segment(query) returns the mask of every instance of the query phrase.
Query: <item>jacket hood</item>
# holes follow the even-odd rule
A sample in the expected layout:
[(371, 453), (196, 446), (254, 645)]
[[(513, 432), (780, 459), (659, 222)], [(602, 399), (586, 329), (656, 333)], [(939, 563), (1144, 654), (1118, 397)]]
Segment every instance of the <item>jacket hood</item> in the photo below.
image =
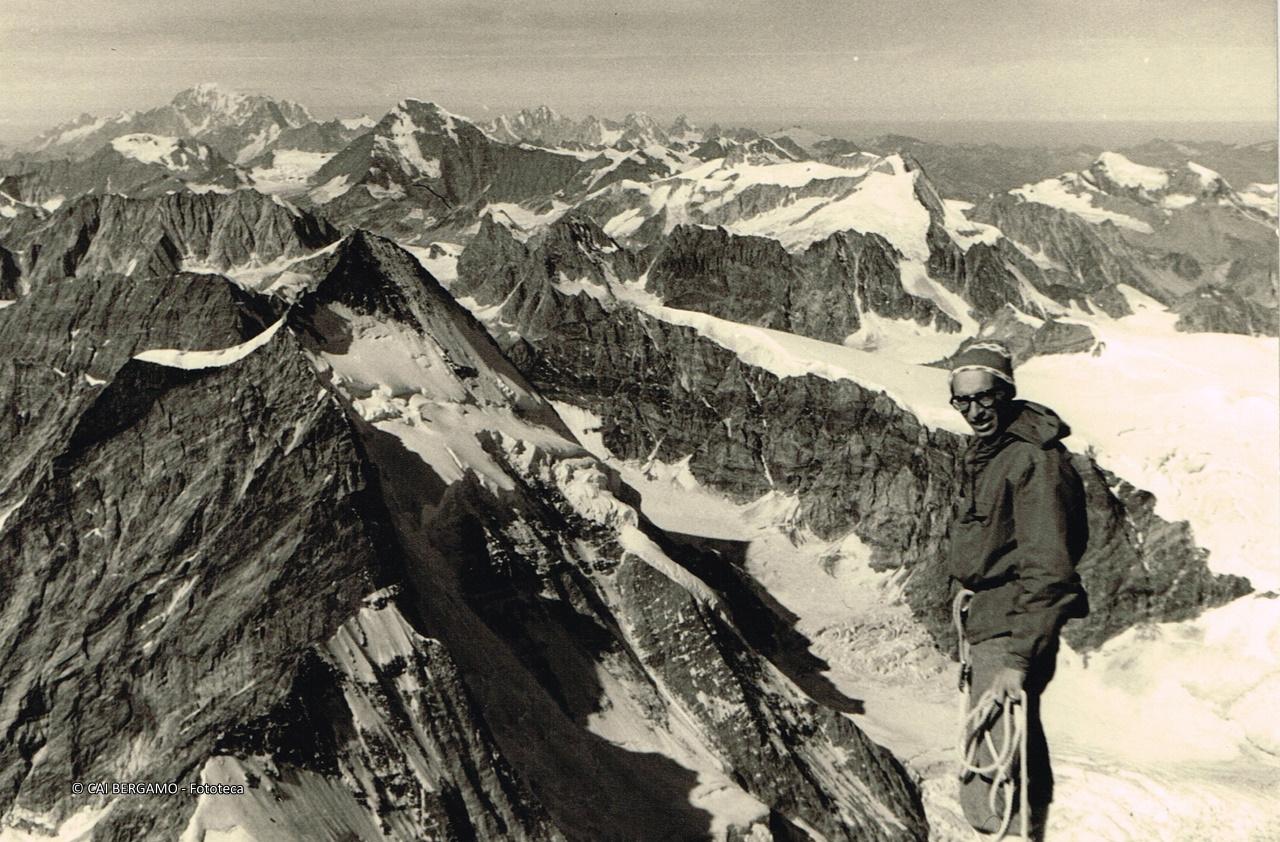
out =
[(1071, 434), (1070, 426), (1051, 409), (1042, 405), (1028, 401), (1017, 400), (1013, 402), (1015, 415), (1006, 428), (1006, 433), (1046, 449), (1053, 447), (1058, 442)]

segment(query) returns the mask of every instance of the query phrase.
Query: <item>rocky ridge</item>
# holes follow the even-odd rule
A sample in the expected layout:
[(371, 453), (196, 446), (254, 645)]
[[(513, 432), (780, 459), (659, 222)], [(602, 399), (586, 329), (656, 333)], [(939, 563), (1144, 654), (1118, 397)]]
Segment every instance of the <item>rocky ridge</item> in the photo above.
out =
[(332, 226), (286, 203), (248, 190), (227, 194), (174, 193), (147, 199), (111, 195), (85, 197), (64, 205), (44, 219), (17, 220), (0, 234), (11, 254), (15, 283), (25, 290), (68, 278), (116, 273), (141, 276), (170, 274), (182, 268), (218, 272), (249, 266), (276, 266), (282, 272), (291, 260), (300, 259), (335, 242), (339, 235)]
[[(0, 723), (10, 736), (0, 787), (8, 825), (57, 826), (91, 808), (95, 838), (118, 839), (270, 828), (303, 839), (319, 832), (365, 838), (593, 839), (639, 833), (735, 839), (813, 829), (833, 839), (922, 839), (926, 833), (917, 794), (900, 766), (840, 715), (809, 700), (741, 635), (723, 596), (691, 571), (695, 560), (637, 514), (632, 493), (573, 441), (555, 414), (473, 320), (410, 256), (384, 240), (357, 233), (320, 258), (317, 278), (289, 308), (210, 275), (92, 276), (37, 287), (0, 315), (10, 416), (3, 491), (8, 569), (0, 609), (11, 615)], [(156, 799), (74, 799), (64, 786), (71, 769), (87, 777), (244, 783), (249, 797), (193, 800), (181, 811)], [(583, 798), (585, 780), (608, 785), (613, 798)]]
[(0, 179), (0, 188), (14, 198), (31, 204), (56, 206), (70, 198), (91, 194), (115, 194), (139, 197), (157, 196), (178, 191), (203, 192), (230, 192), (249, 185), (251, 179), (244, 170), (232, 164), (211, 147), (203, 143), (169, 136), (137, 133), (119, 136), (87, 158), (38, 163), (22, 167)]

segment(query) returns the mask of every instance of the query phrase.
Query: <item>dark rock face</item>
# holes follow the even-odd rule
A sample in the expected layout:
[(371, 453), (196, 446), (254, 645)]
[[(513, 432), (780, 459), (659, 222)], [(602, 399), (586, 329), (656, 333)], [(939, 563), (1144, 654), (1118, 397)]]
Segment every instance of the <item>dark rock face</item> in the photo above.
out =
[[(843, 717), (808, 700), (746, 641), (719, 593), (692, 572), (695, 560), (630, 508), (635, 495), (583, 451), (479, 325), (409, 256), (386, 241), (360, 233), (341, 243), (322, 263), (323, 278), (286, 311), (209, 274), (137, 278), (91, 275), (37, 288), (0, 313), (0, 393), (6, 396), (0, 539), (8, 563), (0, 580), (0, 610), (7, 615), (0, 690), (0, 801), (59, 821), (98, 800), (69, 797), (67, 779), (115, 779), (125, 763), (134, 779), (246, 783), (250, 792), (232, 803), (129, 798), (96, 823), (95, 839), (167, 838), (236, 826), (281, 838), (353, 837), (506, 839), (703, 838), (718, 809), (699, 802), (700, 769), (715, 771), (760, 809), (722, 825), (727, 839), (744, 839), (756, 824), (787, 836), (808, 825), (835, 839), (907, 840), (927, 837), (920, 800), (902, 767)], [(330, 368), (367, 332), (408, 332), (441, 352), (449, 374), (420, 381), (417, 394), (472, 412), (503, 412), (540, 431), (528, 441), (494, 429), (476, 439), (509, 479), (501, 489), (468, 474), (449, 484), (387, 425), (355, 413), (351, 386)], [(140, 349), (228, 349), (271, 324), (272, 337), (236, 362), (191, 369), (136, 360)], [(617, 745), (616, 728), (684, 745), (678, 757)]]
[(792, 290), (801, 284), (799, 274), (782, 245), (775, 240), (761, 237), (740, 237), (729, 234), (723, 228), (707, 229), (696, 226), (677, 226), (662, 245), (649, 270), (648, 285), (668, 306), (709, 313), (723, 318), (779, 329), (791, 329), (790, 304)]
[[(309, 370), (287, 339), (267, 346), (240, 367), (191, 372), (129, 360), (102, 389), (85, 383), (79, 368), (63, 376), (78, 393), (60, 425), (41, 423), (52, 407), (31, 401), (27, 369), (53, 368), (67, 351), (67, 333), (40, 333), (39, 312), (30, 321), (0, 323), (6, 348), (41, 346), (45, 356), (12, 363), (6, 385), (19, 420), (18, 440), (42, 432), (37, 464), (22, 472), (21, 497), (3, 533), (5, 638), (3, 728), (6, 734), (0, 796), (5, 802), (73, 809), (65, 802), (69, 772), (111, 780), (127, 755), (141, 780), (190, 780), (223, 729), (283, 695), (303, 649), (328, 636), (379, 576), (374, 523), (361, 513), (370, 510), (345, 419), (327, 396), (317, 396)], [(137, 802), (112, 813), (102, 838), (130, 838), (131, 816), (148, 808)], [(147, 823), (159, 835), (177, 835), (184, 812), (153, 807)], [(147, 342), (181, 339), (157, 319), (146, 332)], [(144, 315), (97, 305), (109, 322)], [(222, 308), (224, 326), (243, 320), (241, 308)], [(14, 308), (35, 309), (30, 298)], [(7, 446), (6, 475), (14, 452)]]
[(17, 298), (21, 290), (19, 282), (21, 271), (12, 252), (0, 245), (0, 300), (11, 300)]
[(1009, 238), (1024, 246), (1041, 253), (1061, 267), (1042, 270), (1045, 279), (1042, 285), (1055, 300), (1088, 303), (1084, 298), (1089, 297), (1110, 315), (1120, 317), (1132, 312), (1124, 302), (1104, 294), (1119, 284), (1128, 284), (1161, 301), (1168, 301), (1168, 289), (1186, 288), (1186, 282), (1172, 276), (1172, 272), (1157, 276), (1139, 251), (1125, 241), (1119, 230), (1110, 222), (1097, 226), (1067, 212), (1005, 195), (980, 203), (970, 216), (998, 227)]
[[(1006, 305), (996, 316), (985, 323), (978, 334), (978, 338), (999, 340), (1008, 347), (1013, 356), (1014, 365), (1019, 366), (1027, 360), (1039, 355), (1080, 353), (1094, 350), (1098, 340), (1087, 326), (1077, 323), (1060, 322), (1053, 319), (1043, 320), (1030, 319)], [(950, 358), (938, 362), (939, 367), (950, 369), (951, 362)]]
[(119, 196), (85, 197), (59, 209), (47, 220), (14, 227), (4, 237), (4, 244), (16, 254), (18, 267), (27, 283), (34, 286), (61, 279), (93, 274), (116, 273), (144, 276), (171, 274), (187, 261), (221, 270), (255, 261), (265, 263), (282, 258), (299, 257), (333, 242), (338, 236), (333, 227), (303, 212), (248, 190), (227, 195), (179, 193), (148, 199), (135, 199)]
[[(53, 198), (112, 193), (137, 197), (158, 196), (190, 187), (197, 190), (234, 190), (247, 185), (249, 180), (246, 174), (206, 144), (182, 139), (136, 139), (132, 145), (146, 149), (142, 158), (120, 152), (109, 144), (83, 160), (61, 160), (24, 167), (16, 174), (6, 174), (0, 181), (0, 188), (21, 201), (38, 204)], [(155, 151), (171, 143), (173, 148), (166, 152)]]
[(648, 270), (648, 286), (670, 306), (704, 312), (726, 319), (783, 330), (838, 343), (861, 327), (861, 313), (873, 313), (893, 319), (906, 319), (945, 330), (957, 330), (959, 326), (930, 300), (909, 294), (900, 282), (900, 254), (885, 240), (876, 234), (862, 235), (852, 231), (836, 234), (813, 245), (801, 255), (790, 255), (776, 240), (732, 235), (723, 230), (678, 225), (660, 245)]
[(531, 242), (523, 243), (501, 225), (486, 218), (458, 261), (458, 280), (450, 287), (454, 295), (501, 306), (501, 319), (532, 339), (546, 336), (540, 311), (549, 307), (547, 318), (558, 320), (556, 313), (570, 306), (574, 282), (594, 284), (600, 296), (610, 297), (609, 280), (633, 281), (644, 275), (647, 289), (673, 307), (704, 312), (725, 319), (788, 331), (838, 343), (859, 329), (864, 313), (909, 320), (945, 331), (958, 331), (959, 325), (929, 300), (908, 293), (902, 286), (898, 253), (883, 237), (847, 232), (833, 235), (799, 254), (790, 254), (772, 239), (732, 235), (723, 230), (679, 225), (659, 244), (639, 252), (623, 248), (586, 217), (575, 213), (559, 220)]
[[(903, 282), (903, 257), (880, 235), (848, 231), (835, 234), (810, 246), (803, 256), (806, 283), (792, 293), (793, 310), (800, 314), (795, 332), (818, 338), (831, 338), (837, 342), (846, 335), (823, 325), (827, 321), (839, 318), (851, 294), (853, 301), (862, 314), (873, 313), (890, 319), (907, 320), (945, 332), (957, 332), (961, 326), (931, 300), (909, 293)], [(856, 329), (861, 324), (856, 318), (849, 324)]]
[[(13, 305), (20, 319), (0, 321), (6, 403), (15, 412), (5, 433), (5, 575), (0, 581), (0, 609), (7, 615), (0, 726), (5, 731), (0, 799), (60, 819), (88, 802), (67, 799), (67, 776), (113, 780), (127, 761), (132, 779), (192, 783), (217, 758), (279, 749), (263, 786), (286, 794), (302, 773), (349, 774), (367, 824), (392, 838), (452, 837), (561, 839), (497, 753), (446, 652), (403, 621), (392, 590), (373, 603), (361, 599), (399, 577), (403, 565), (382, 501), (368, 484), (361, 446), (341, 405), (318, 381), (306, 355), (287, 330), (233, 366), (191, 371), (128, 359), (137, 348), (224, 347), (261, 331), (262, 305), (223, 280), (200, 275), (135, 281), (117, 277), (48, 287)], [(177, 809), (161, 799), (126, 799), (96, 825), (95, 839), (177, 838), (197, 804), (193, 797)], [(322, 814), (326, 833), (361, 830), (339, 811)], [(37, 384), (52, 380), (67, 384), (48, 401)], [(293, 838), (314, 838), (315, 827), (295, 826)]]
[(1188, 332), (1207, 332), (1240, 334), (1250, 336), (1276, 336), (1280, 328), (1276, 307), (1268, 308), (1244, 298), (1230, 289), (1214, 285), (1206, 285), (1176, 300), (1171, 309), (1180, 316), (1175, 325), (1176, 329)]

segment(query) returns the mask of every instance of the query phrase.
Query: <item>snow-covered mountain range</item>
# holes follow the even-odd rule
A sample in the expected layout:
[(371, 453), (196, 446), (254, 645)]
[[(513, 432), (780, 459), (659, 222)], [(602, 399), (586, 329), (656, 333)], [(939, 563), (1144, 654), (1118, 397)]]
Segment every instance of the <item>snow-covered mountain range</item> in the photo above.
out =
[[(1093, 613), (1067, 626), (1063, 672), (1048, 698), (1065, 749), (1054, 835), (1068, 839), (1196, 838), (1208, 826), (1259, 839), (1275, 826), (1280, 736), (1267, 710), (1280, 678), (1280, 558), (1276, 188), (1248, 147), (1159, 143), (1125, 150), (1001, 150), (938, 146), (898, 137), (848, 141), (793, 127), (771, 132), (562, 116), (544, 106), (482, 123), (408, 97), (380, 118), (317, 121), (301, 105), (200, 85), (159, 108), (61, 125), (0, 162), (0, 548), (8, 562), (0, 593), (0, 838), (316, 839), (961, 839), (947, 759), (951, 636), (942, 563), (965, 429), (947, 403), (944, 361), (969, 336), (1001, 337), (1015, 348), (1023, 392), (1062, 411), (1089, 498), (1091, 541), (1082, 569)], [(243, 785), (247, 795), (170, 801), (67, 792), (73, 778)]]

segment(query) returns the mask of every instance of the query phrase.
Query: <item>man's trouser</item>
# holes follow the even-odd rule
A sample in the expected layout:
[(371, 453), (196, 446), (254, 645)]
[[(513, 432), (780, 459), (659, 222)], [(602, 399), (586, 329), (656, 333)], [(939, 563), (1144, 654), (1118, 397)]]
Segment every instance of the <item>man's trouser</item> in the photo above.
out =
[[(1031, 839), (1041, 838), (1053, 792), (1054, 784), (1048, 749), (1040, 717), (1041, 694), (1054, 675), (1058, 645), (1055, 637), (1054, 642), (1030, 665), (1024, 685), (1027, 695), (1027, 768)], [(991, 809), (989, 797), (992, 780), (989, 776), (970, 775), (961, 782), (960, 799), (966, 818), (975, 829), (993, 834), (1000, 829), (1002, 813)], [(969, 705), (970, 709), (991, 685), (997, 672), (1004, 667), (1008, 636), (1001, 636), (971, 645), (970, 652), (972, 671)], [(1015, 792), (1010, 832), (1016, 834), (1020, 825), (1020, 800)], [(975, 766), (990, 765), (992, 758), (983, 742), (978, 749)], [(1003, 732), (1003, 712), (995, 717), (990, 732), (998, 738)], [(997, 799), (997, 808), (1003, 808), (1003, 799)]]

